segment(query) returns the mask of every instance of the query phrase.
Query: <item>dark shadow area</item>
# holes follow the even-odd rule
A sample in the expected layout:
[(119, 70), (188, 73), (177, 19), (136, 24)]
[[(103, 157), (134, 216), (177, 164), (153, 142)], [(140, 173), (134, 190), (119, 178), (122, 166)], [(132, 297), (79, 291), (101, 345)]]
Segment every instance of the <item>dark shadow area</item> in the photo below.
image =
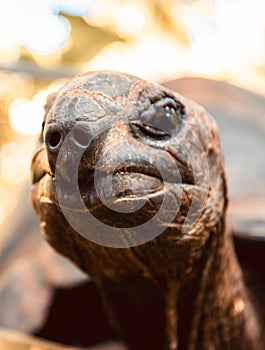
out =
[(242, 265), (246, 266), (257, 275), (265, 286), (265, 269), (264, 265), (265, 249), (265, 240), (246, 239), (246, 237), (241, 237), (234, 235), (234, 244), (236, 252), (240, 261)]
[(97, 288), (93, 282), (90, 281), (69, 289), (56, 289), (52, 304), (48, 313), (48, 317), (44, 326), (35, 333), (34, 335), (55, 341), (65, 344), (79, 346), (89, 346), (109, 340), (117, 338), (114, 332), (111, 328), (106, 318)]

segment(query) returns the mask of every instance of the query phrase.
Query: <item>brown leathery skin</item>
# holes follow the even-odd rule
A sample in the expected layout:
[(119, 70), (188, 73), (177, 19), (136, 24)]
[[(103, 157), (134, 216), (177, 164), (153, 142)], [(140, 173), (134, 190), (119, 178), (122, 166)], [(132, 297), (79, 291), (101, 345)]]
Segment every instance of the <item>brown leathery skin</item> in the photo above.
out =
[[(47, 102), (43, 134), (32, 163), (33, 182), (32, 199), (34, 207), (40, 219), (45, 237), (56, 250), (70, 259), (93, 278), (99, 288), (109, 319), (130, 349), (262, 349), (261, 324), (244, 283), (241, 271), (234, 253), (230, 236), (226, 229), (227, 190), (219, 141), (218, 129), (213, 119), (202, 107), (178, 94), (157, 85), (126, 74), (111, 72), (92, 72), (74, 78)], [(125, 227), (123, 232), (124, 244), (132, 245), (126, 228), (149, 220), (160, 208), (164, 191), (174, 200), (181, 197), (181, 205), (173, 222), (158, 222), (164, 232), (153, 240), (142, 245), (123, 248), (113, 248), (100, 245), (86, 239), (72, 228), (64, 217), (58, 202), (54, 179), (57, 156), (56, 152), (48, 151), (47, 144), (57, 130), (63, 139), (79, 124), (82, 128), (85, 123), (89, 141), (79, 167), (80, 190), (86, 204), (94, 216), (106, 224), (116, 227)], [(99, 170), (104, 173), (126, 162), (128, 153), (140, 163), (129, 164), (130, 170), (126, 174), (126, 167), (116, 177), (115, 187), (124, 202), (129, 195), (125, 191), (127, 185), (132, 184), (148, 198), (145, 206), (134, 214), (127, 215), (110, 211), (98, 199), (91, 180), (96, 165), (100, 163)], [(152, 136), (149, 129), (142, 128), (141, 122), (147, 114), (147, 121), (154, 112), (164, 110), (168, 104), (176, 110), (175, 125), (172, 125), (168, 137)], [(194, 192), (195, 185), (203, 193), (207, 192), (207, 201), (194, 226), (187, 232), (182, 232), (182, 225), (192, 203), (200, 199)], [(65, 164), (59, 166), (58, 173), (65, 182), (71, 182), (71, 167), (75, 156), (74, 151), (65, 158)], [(157, 164), (166, 171), (166, 178), (161, 179), (152, 167)], [(75, 210), (76, 199), (69, 194), (69, 209)], [(143, 153), (148, 160), (150, 169), (140, 158)], [(153, 187), (151, 195), (147, 192), (150, 181)], [(175, 164), (180, 172), (173, 173)], [(177, 181), (180, 173), (182, 185)], [(91, 232), (96, 237), (101, 232)], [(206, 154), (207, 164), (202, 156)]]

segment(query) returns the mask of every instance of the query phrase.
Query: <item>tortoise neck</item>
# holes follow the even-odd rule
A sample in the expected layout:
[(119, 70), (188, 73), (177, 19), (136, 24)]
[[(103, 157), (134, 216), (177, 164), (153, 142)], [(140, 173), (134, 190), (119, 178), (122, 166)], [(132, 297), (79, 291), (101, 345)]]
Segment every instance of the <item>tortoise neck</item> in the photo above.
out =
[[(225, 231), (223, 226), (222, 231), (212, 232), (208, 244), (208, 246), (194, 275), (196, 277), (186, 284), (182, 284), (177, 300), (178, 328), (177, 332), (179, 336), (177, 347), (168, 347), (168, 349), (187, 349), (191, 350), (200, 349), (261, 349), (261, 344), (259, 341), (261, 333), (260, 323), (254, 309), (244, 282), (242, 271), (237, 261), (230, 236)], [(218, 238), (213, 236), (219, 234)]]
[(223, 222), (220, 227), (211, 232), (204, 252), (199, 260), (195, 262), (189, 276), (184, 274), (170, 280), (163, 280), (159, 286), (155, 286), (145, 281), (136, 282), (134, 277), (128, 282), (124, 281), (123, 286), (110, 285), (108, 281), (105, 285), (101, 285), (102, 296), (111, 320), (129, 345), (130, 349), (176, 350), (221, 349), (261, 349), (259, 342), (260, 334), (259, 323), (243, 281), (243, 276), (233, 249), (231, 239), (225, 231)]

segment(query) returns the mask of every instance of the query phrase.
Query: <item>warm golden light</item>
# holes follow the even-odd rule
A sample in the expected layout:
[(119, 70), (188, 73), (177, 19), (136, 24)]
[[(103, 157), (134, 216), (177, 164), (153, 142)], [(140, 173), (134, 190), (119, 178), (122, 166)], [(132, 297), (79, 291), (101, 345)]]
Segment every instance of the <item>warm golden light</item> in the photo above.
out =
[(264, 63), (265, 51), (265, 3), (258, 0), (237, 0), (233, 1), (222, 1), (212, 4), (208, 1), (207, 6), (193, 6), (189, 5), (184, 8), (183, 15), (192, 43), (187, 53), (187, 70), (194, 74), (198, 74), (215, 77), (226, 76), (232, 77), (238, 83), (244, 83), (249, 79), (255, 75), (255, 67)]
[(114, 13), (114, 21), (117, 31), (123, 35), (130, 36), (134, 36), (139, 35), (142, 31), (144, 27), (145, 23), (145, 15), (144, 8), (140, 6), (142, 4), (140, 3), (129, 2), (125, 2), (121, 4), (121, 5)]
[(236, 300), (234, 302), (234, 312), (235, 314), (239, 314), (239, 313), (243, 312), (244, 308), (245, 308), (245, 304), (242, 298), (236, 298)]
[(0, 157), (0, 176), (6, 183), (11, 184), (16, 184), (21, 183), (27, 179), (29, 175), (29, 172), (27, 160), (27, 156), (20, 144), (11, 142), (6, 144), (1, 148)]
[(164, 36), (157, 33), (155, 37), (152, 33), (147, 33), (142, 35), (141, 39), (132, 44), (116, 43), (110, 45), (100, 52), (101, 53), (82, 68), (84, 72), (88, 70), (107, 69), (128, 72), (148, 79), (157, 80), (161, 80), (168, 76), (172, 76), (172, 72), (177, 75), (185, 66), (185, 62), (183, 58), (181, 49), (176, 44), (174, 40), (170, 38), (165, 38)]
[(44, 112), (43, 106), (45, 98), (43, 102), (43, 98), (44, 97), (40, 96), (32, 100), (25, 98), (21, 98), (14, 100), (11, 104), (9, 108), (9, 123), (13, 130), (21, 134), (26, 135), (35, 135), (40, 132), (42, 120)]
[(21, 39), (24, 44), (28, 49), (34, 53), (39, 54), (48, 54), (52, 52), (56, 51), (62, 48), (65, 44), (70, 30), (68, 22), (64, 18), (53, 15), (38, 15), (34, 14), (34, 15), (26, 17), (25, 18), (21, 25)]
[(124, 2), (117, 0), (108, 1), (101, 0), (92, 7), (88, 17), (88, 22), (103, 26), (110, 25), (120, 33), (130, 38), (130, 30), (133, 36), (133, 29), (136, 34), (133, 41), (114, 43), (106, 47), (92, 60), (82, 67), (82, 72), (91, 69), (111, 69), (125, 71), (151, 79), (161, 81), (187, 75), (200, 76), (216, 79), (224, 79), (247, 88), (265, 92), (265, 85), (257, 67), (264, 67), (265, 47), (265, 3), (258, 0), (238, 0), (230, 1), (226, 0), (218, 2), (200, 0), (195, 2), (184, 2), (171, 1), (166, 4), (169, 17), (183, 24), (183, 30), (189, 38), (189, 44), (185, 46), (178, 44), (176, 38), (170, 37), (157, 21), (152, 21), (151, 5), (155, 5), (152, 1), (143, 3), (135, 1)]
[(89, 23), (97, 26), (108, 27), (115, 30), (120, 35), (124, 37), (135, 37), (140, 35), (144, 28), (145, 24), (145, 20), (148, 16), (147, 11), (146, 12), (147, 7), (145, 3), (132, 1), (112, 0), (102, 0), (100, 1), (92, 1), (88, 12), (87, 13), (87, 19)]
[(14, 6), (13, 1), (2, 1), (0, 9), (0, 64), (5, 64), (9, 65), (13, 64), (17, 62), (20, 56), (20, 50), (19, 35), (16, 24), (18, 19), (17, 11), (16, 13)]
[(5, 214), (4, 207), (3, 203), (0, 202), (0, 225), (4, 222)]
[(32, 99), (21, 97), (16, 99), (10, 104), (9, 109), (9, 123), (12, 129), (16, 132), (23, 135), (37, 135), (40, 133), (43, 119), (44, 115), (44, 107), (46, 102), (47, 96), (53, 92), (57, 91), (60, 87), (66, 80), (62, 79), (54, 82), (45, 90), (40, 91), (34, 95)]

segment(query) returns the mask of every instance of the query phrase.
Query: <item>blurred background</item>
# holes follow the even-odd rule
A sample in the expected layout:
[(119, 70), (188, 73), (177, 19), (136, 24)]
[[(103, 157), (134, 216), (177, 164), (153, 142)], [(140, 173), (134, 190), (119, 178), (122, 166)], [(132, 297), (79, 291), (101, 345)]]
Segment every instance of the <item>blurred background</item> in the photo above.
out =
[(190, 76), (225, 81), (265, 97), (265, 1), (258, 0), (100, 0), (0, 0), (0, 230), (0, 244), (6, 224), (18, 218), (14, 215), (16, 208), (24, 205), (21, 194), (28, 187), (30, 180), (30, 161), (35, 144), (36, 136), (40, 131), (43, 113), (43, 105), (48, 94), (56, 89), (68, 78), (78, 73), (96, 69), (113, 69), (135, 74), (159, 82)]
[[(70, 344), (76, 343), (70, 336), (77, 336), (79, 341), (79, 334), (71, 331), (84, 327), (85, 341), (89, 329), (94, 343), (110, 335), (108, 328), (104, 328), (105, 317), (95, 288), (90, 280), (82, 295), (82, 285), (85, 277), (64, 259), (49, 249), (39, 233), (39, 224), (30, 202), (30, 163), (42, 122), (45, 101), (48, 94), (56, 90), (68, 79), (75, 75), (89, 70), (106, 69), (123, 71), (164, 84), (203, 105), (212, 113), (219, 125), (229, 188), (229, 224), (233, 230), (235, 247), (242, 262), (265, 279), (264, 263), (265, 249), (265, 0), (16, 0), (0, 0), (0, 311), (0, 343), (2, 326)], [(17, 338), (11, 335), (11, 343), (6, 344), (8, 349), (19, 349), (18, 343), (12, 343)], [(79, 314), (88, 315), (85, 322)]]

